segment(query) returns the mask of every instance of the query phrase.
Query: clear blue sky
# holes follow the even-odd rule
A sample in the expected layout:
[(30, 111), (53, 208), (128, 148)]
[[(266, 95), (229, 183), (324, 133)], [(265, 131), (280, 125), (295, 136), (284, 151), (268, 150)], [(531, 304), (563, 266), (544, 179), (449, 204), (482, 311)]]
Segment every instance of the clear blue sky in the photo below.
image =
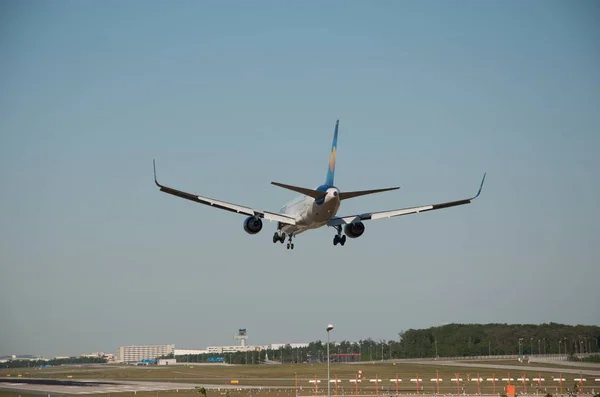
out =
[[(0, 6), (0, 276), (0, 353), (53, 355), (115, 350), (123, 344), (174, 343), (183, 349), (230, 343), (237, 328), (248, 328), (251, 343), (301, 342), (325, 338), (326, 323), (336, 324), (333, 339), (396, 338), (398, 330), (458, 322), (532, 322), (599, 323), (600, 161), (600, 5), (593, 1), (428, 1), (228, 2), (106, 1), (4, 1)], [(314, 188), (324, 181), (334, 124), (340, 118), (336, 183), (342, 191), (401, 185), (401, 190), (343, 202), (341, 214), (400, 208), (468, 197), (476, 192), (482, 173), (489, 172), (480, 200), (468, 206), (367, 223), (364, 236), (341, 247), (332, 246), (332, 228), (299, 235), (294, 252), (270, 241), (275, 225), (267, 223), (261, 234), (250, 236), (241, 229), (244, 218), (160, 193), (152, 182), (152, 159), (156, 157), (160, 181), (174, 187), (241, 204), (275, 211), (295, 194), (270, 185), (271, 180)]]

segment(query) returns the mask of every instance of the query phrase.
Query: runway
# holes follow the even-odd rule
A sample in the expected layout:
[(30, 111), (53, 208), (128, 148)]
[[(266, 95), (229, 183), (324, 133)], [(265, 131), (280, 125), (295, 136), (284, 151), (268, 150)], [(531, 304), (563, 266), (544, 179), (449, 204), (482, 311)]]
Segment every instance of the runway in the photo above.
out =
[(20, 378), (16, 379), (0, 379), (0, 390), (12, 392), (45, 395), (62, 395), (66, 394), (79, 395), (111, 393), (125, 392), (183, 390), (192, 390), (197, 386), (201, 386), (207, 389), (268, 389), (272, 387), (228, 385), (213, 385), (190, 383), (156, 382), (140, 381), (115, 381), (109, 380), (105, 381), (93, 380), (65, 380), (30, 378)]
[(416, 360), (412, 363), (423, 365), (447, 366), (460, 367), (484, 368), (500, 370), (509, 370), (519, 372), (539, 371), (544, 372), (570, 374), (581, 374), (600, 378), (600, 366), (597, 364), (592, 364), (586, 368), (560, 368), (548, 366), (543, 366), (543, 362), (537, 362), (536, 365), (527, 366), (519, 365), (495, 364), (471, 362), (467, 362), (458, 360), (454, 361), (450, 360), (426, 360), (420, 361)]

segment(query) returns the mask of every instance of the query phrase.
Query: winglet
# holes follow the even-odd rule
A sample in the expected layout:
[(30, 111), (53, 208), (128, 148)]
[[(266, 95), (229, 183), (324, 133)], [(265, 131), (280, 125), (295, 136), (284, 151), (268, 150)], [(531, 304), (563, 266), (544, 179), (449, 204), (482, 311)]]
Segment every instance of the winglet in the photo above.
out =
[(160, 187), (162, 186), (158, 183), (156, 173), (155, 159), (153, 159), (154, 176), (154, 180), (156, 185)]
[(472, 199), (473, 199), (477, 198), (480, 194), (482, 190), (485, 179), (487, 173), (484, 173), (484, 175), (481, 182), (479, 189), (477, 193)]

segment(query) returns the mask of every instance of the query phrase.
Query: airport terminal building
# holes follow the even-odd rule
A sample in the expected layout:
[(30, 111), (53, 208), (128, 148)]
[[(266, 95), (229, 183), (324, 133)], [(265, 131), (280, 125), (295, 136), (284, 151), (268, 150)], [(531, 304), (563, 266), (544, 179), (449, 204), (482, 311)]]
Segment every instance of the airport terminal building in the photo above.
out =
[(289, 345), (293, 348), (307, 347), (309, 343), (282, 343), (266, 345), (247, 345), (248, 334), (246, 329), (239, 329), (237, 334), (234, 335), (233, 339), (240, 341), (240, 345), (218, 346), (209, 346), (205, 349), (175, 349), (175, 344), (157, 345), (138, 345), (120, 346), (117, 354), (119, 362), (128, 363), (136, 363), (148, 359), (155, 359), (162, 356), (173, 354), (173, 356), (210, 354), (224, 354), (240, 352), (247, 352), (267, 350), (278, 350), (284, 348)]
[(120, 362), (138, 362), (145, 359), (154, 359), (161, 356), (165, 356), (174, 353), (175, 348), (175, 344), (168, 344), (166, 345), (139, 345), (121, 346), (119, 349), (119, 353), (118, 357)]

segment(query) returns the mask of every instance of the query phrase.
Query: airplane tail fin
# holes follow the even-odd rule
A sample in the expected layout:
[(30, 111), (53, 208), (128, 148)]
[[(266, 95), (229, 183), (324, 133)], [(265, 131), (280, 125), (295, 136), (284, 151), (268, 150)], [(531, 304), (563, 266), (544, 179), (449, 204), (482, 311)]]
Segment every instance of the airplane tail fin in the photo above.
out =
[(333, 139), (331, 149), (328, 168), (325, 184), (329, 186), (334, 186), (335, 167), (336, 161), (337, 142), (338, 134), (339, 118), (336, 122)]

